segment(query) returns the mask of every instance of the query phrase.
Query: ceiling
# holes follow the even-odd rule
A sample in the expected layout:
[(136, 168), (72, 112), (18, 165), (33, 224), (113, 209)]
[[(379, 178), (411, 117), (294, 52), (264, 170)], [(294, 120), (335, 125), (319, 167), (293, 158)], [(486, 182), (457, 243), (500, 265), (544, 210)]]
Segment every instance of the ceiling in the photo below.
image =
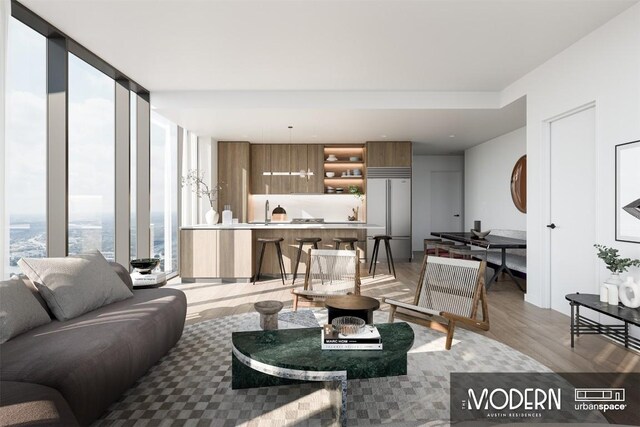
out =
[[(318, 91), (337, 96), (343, 91), (369, 91), (498, 92), (639, 0), (391, 0), (377, 1), (179, 0), (20, 0), (22, 3), (151, 91), (153, 96), (168, 90), (176, 94), (198, 91), (246, 92), (280, 91), (285, 98), (289, 91)], [(319, 106), (309, 106), (306, 112), (287, 106), (263, 105), (258, 108), (227, 110), (219, 108), (164, 107), (160, 111), (183, 126), (216, 139), (230, 139), (234, 135), (273, 134), (269, 129), (285, 127), (285, 134), (274, 135), (274, 139), (286, 139), (286, 125), (293, 124), (296, 135), (317, 134), (319, 138), (363, 141), (385, 132), (393, 140), (410, 139), (425, 144), (442, 144), (444, 134), (464, 135), (477, 125), (477, 135), (494, 137), (525, 124), (524, 108), (513, 105), (506, 113), (491, 107), (486, 111), (447, 111), (436, 106), (399, 111), (391, 107), (370, 111), (365, 109), (323, 111)]]

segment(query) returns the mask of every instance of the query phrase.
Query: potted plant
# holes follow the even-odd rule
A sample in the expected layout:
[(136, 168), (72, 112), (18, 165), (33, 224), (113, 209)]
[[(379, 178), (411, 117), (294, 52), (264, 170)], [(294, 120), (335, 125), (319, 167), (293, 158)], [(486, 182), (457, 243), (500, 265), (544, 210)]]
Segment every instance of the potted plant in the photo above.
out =
[(618, 285), (622, 283), (619, 274), (627, 271), (630, 266), (640, 266), (640, 260), (628, 258), (621, 258), (617, 249), (608, 247), (603, 245), (595, 244), (594, 246), (597, 250), (597, 256), (604, 261), (608, 270), (611, 272), (611, 276), (607, 279), (606, 283)]
[[(360, 203), (363, 201), (364, 197), (363, 193), (361, 191), (359, 186), (355, 185), (349, 185), (348, 188), (348, 192), (356, 197)], [(359, 207), (361, 206), (356, 206), (355, 208), (351, 208), (354, 214), (355, 215), (347, 217), (349, 221), (356, 221), (358, 220), (359, 212)]]
[(210, 208), (205, 215), (205, 220), (207, 224), (216, 224), (218, 221), (219, 215), (214, 208), (214, 204), (217, 199), (218, 191), (222, 188), (219, 184), (211, 187), (204, 181), (204, 176), (197, 173), (197, 170), (190, 170), (186, 176), (182, 177), (182, 187), (189, 186), (192, 191), (200, 198), (206, 197), (209, 202)]

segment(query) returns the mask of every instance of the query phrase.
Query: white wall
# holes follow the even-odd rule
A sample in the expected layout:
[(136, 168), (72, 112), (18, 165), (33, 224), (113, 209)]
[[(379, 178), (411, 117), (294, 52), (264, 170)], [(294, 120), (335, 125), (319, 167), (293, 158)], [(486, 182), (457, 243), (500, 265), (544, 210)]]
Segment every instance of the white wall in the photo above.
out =
[[(213, 141), (211, 137), (198, 137), (198, 158), (197, 160), (199, 173), (203, 174), (204, 180), (212, 186), (217, 185), (217, 178), (218, 174), (217, 169), (217, 141)], [(204, 198), (200, 198), (198, 201), (198, 223), (205, 223), (205, 214), (210, 208), (208, 199)]]
[[(527, 215), (528, 259), (527, 301), (543, 307), (550, 306), (548, 243), (550, 231), (545, 226), (549, 220), (549, 204), (548, 136), (546, 123), (550, 118), (595, 101), (596, 115), (596, 183), (596, 242), (620, 249), (622, 256), (640, 258), (640, 245), (615, 241), (615, 167), (614, 146), (618, 144), (640, 139), (640, 3), (624, 12), (511, 85), (502, 92), (504, 105), (524, 95), (527, 97), (528, 211)], [(594, 268), (598, 269), (598, 283), (602, 282), (610, 275), (596, 256), (594, 251)], [(636, 268), (628, 272), (640, 281), (640, 270)]]
[(526, 230), (526, 215), (516, 208), (511, 198), (510, 181), (513, 168), (518, 159), (526, 153), (526, 126), (471, 148), (465, 151), (464, 164), (465, 199), (464, 209), (465, 215), (465, 230), (472, 229), (474, 220), (482, 220), (482, 230), (497, 229)]
[(412, 251), (423, 251), (423, 239), (429, 237), (431, 232), (437, 230), (431, 230), (431, 213), (429, 204), (431, 197), (431, 172), (457, 171), (464, 172), (464, 158), (462, 155), (458, 156), (433, 156), (413, 155), (412, 178)]

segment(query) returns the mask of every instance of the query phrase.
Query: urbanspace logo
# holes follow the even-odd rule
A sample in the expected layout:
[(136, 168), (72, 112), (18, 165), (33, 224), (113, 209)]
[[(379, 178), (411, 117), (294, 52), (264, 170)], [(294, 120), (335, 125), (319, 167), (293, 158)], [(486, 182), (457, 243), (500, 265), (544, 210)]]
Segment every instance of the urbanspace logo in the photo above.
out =
[(625, 388), (575, 388), (575, 410), (596, 410), (604, 412), (615, 410), (624, 410), (627, 406), (625, 402), (626, 398)]
[(487, 388), (482, 388), (479, 392), (471, 388), (467, 388), (468, 399), (462, 401), (462, 409), (466, 409), (474, 411), (486, 411), (487, 418), (540, 418), (542, 411), (557, 410), (561, 410), (561, 400), (562, 392), (560, 388), (550, 388), (546, 389), (538, 388), (525, 388), (522, 390), (514, 388), (507, 389), (503, 388), (495, 388), (491, 390)]

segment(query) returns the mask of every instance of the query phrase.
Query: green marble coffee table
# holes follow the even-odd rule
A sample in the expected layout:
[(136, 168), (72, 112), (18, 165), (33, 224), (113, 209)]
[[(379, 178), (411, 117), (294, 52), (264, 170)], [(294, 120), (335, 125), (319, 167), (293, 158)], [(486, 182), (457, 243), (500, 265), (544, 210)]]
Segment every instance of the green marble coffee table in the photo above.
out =
[(318, 381), (330, 382), (333, 388), (340, 391), (337, 403), (341, 425), (346, 425), (346, 404), (347, 380), (402, 375), (407, 375), (407, 352), (413, 346), (414, 332), (406, 322), (377, 324), (383, 343), (383, 350), (321, 350), (321, 328), (286, 329), (281, 330), (237, 332), (232, 333), (232, 389), (238, 389), (291, 384), (299, 382)]

